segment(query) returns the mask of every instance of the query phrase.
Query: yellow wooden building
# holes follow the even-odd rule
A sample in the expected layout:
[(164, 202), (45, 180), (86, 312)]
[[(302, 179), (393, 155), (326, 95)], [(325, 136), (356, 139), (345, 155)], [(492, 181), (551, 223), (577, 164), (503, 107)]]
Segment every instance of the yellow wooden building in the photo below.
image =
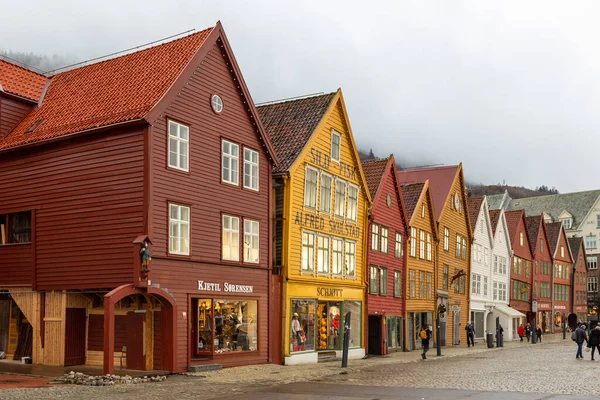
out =
[(275, 200), (274, 264), (283, 276), (283, 288), (282, 337), (285, 364), (309, 363), (326, 358), (340, 357), (342, 351), (344, 316), (351, 311), (350, 358), (364, 357), (365, 280), (367, 211), (371, 203), (341, 92), (333, 93), (262, 105), (258, 109), (262, 122), (281, 161), (274, 171)]
[(469, 318), (469, 305), (470, 245), (472, 241), (472, 234), (466, 202), (465, 185), (462, 164), (457, 165), (429, 168), (424, 168), (399, 171), (399, 182), (422, 182), (429, 179), (439, 235), (436, 251), (436, 286), (437, 304), (443, 304), (447, 311), (440, 321), (440, 341), (442, 345), (450, 344), (457, 345), (466, 343), (466, 333), (465, 328)]
[(435, 284), (436, 247), (438, 238), (433, 201), (429, 181), (407, 184), (402, 185), (402, 194), (408, 219), (409, 235), (407, 242), (407, 254), (405, 268), (405, 298), (406, 326), (404, 334), (406, 340), (405, 349), (412, 350), (421, 347), (421, 342), (418, 336), (421, 328), (425, 326), (430, 327), (433, 334), (435, 330), (435, 319), (436, 301)]

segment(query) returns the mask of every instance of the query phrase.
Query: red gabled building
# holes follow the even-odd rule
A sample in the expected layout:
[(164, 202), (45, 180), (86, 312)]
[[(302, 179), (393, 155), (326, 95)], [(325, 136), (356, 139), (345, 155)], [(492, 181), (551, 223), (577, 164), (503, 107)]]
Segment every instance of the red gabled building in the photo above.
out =
[(552, 266), (553, 260), (545, 225), (541, 215), (526, 217), (527, 232), (533, 256), (533, 296), (532, 301), (537, 302), (537, 314), (533, 309), (532, 312), (536, 319), (535, 324), (541, 328), (543, 332), (550, 332), (553, 324), (552, 315)]
[(392, 154), (386, 159), (362, 161), (362, 166), (373, 203), (369, 219), (369, 233), (367, 260), (368, 280), (367, 312), (368, 316), (367, 331), (367, 350), (369, 354), (386, 354), (390, 351), (399, 351), (403, 350), (404, 304), (403, 282), (405, 282), (405, 253), (407, 225), (405, 210), (399, 185), (397, 179), (397, 172), (394, 158)]
[[(280, 298), (271, 303), (271, 169), (277, 159), (261, 126), (251, 98), (220, 22), (215, 27), (146, 49), (49, 76), (40, 75), (0, 60), (0, 211), (0, 258), (3, 270), (0, 285), (0, 343), (9, 342), (6, 352), (16, 357), (29, 350), (35, 364), (103, 366), (105, 373), (113, 373), (115, 363), (129, 369), (183, 371), (202, 364), (238, 365), (276, 361), (282, 349), (271, 340), (271, 318), (277, 314)], [(11, 349), (13, 339), (20, 345)], [(143, 250), (146, 243), (152, 256)]]
[(575, 314), (578, 322), (587, 322), (587, 270), (586, 255), (582, 237), (573, 237), (568, 239), (569, 246), (574, 263), (575, 270), (572, 282), (572, 300), (573, 304), (571, 312)]
[(576, 325), (577, 321), (577, 316), (571, 313), (572, 307), (572, 297), (573, 259), (562, 222), (556, 222), (552, 223), (547, 223), (546, 226), (550, 248), (553, 254), (554, 267), (553, 270), (553, 296), (554, 332), (562, 332), (562, 327), (560, 323), (568, 316), (568, 326), (573, 329)]
[(533, 258), (530, 241), (527, 232), (527, 228), (524, 210), (506, 212), (505, 215), (513, 252), (512, 262), (510, 270), (510, 307), (516, 309), (527, 316), (520, 322), (524, 325), (531, 321), (532, 316), (531, 307), (531, 298), (532, 292), (531, 288), (533, 280), (532, 264)]

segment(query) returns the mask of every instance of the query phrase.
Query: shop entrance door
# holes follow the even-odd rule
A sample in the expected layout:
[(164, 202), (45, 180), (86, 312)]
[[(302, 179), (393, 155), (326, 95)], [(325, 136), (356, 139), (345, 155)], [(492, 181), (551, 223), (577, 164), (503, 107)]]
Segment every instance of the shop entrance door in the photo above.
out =
[(379, 316), (373, 315), (369, 315), (368, 320), (368, 350), (369, 354), (382, 355), (381, 348), (381, 325)]
[(341, 336), (340, 327), (341, 315), (340, 302), (319, 302), (317, 314), (318, 316), (318, 350), (334, 350), (341, 349)]
[(415, 349), (415, 340), (414, 317), (414, 313), (408, 313), (407, 322), (408, 333), (407, 344), (408, 350), (410, 351)]
[(460, 311), (456, 311), (454, 312), (453, 321), (453, 345), (459, 345), (460, 343)]
[(193, 347), (196, 359), (211, 359), (213, 352), (214, 322), (213, 315), (213, 304), (211, 299), (194, 299), (193, 304), (193, 309), (195, 314), (193, 319), (192, 332)]

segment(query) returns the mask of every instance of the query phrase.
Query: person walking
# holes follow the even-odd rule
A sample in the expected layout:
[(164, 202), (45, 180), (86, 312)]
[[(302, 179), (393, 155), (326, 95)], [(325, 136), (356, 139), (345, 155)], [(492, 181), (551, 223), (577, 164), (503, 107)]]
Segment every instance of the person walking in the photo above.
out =
[(530, 323), (527, 323), (526, 327), (525, 328), (525, 333), (527, 340), (527, 342), (530, 342), (531, 335), (531, 331), (532, 329)]
[(598, 351), (599, 356), (600, 354), (600, 325), (598, 325), (593, 329), (592, 329), (590, 333), (587, 347), (591, 347), (591, 360), (594, 361), (594, 355), (596, 348)]
[(422, 359), (425, 360), (427, 359), (426, 354), (429, 349), (429, 344), (431, 336), (431, 332), (426, 324), (421, 330), (419, 335), (421, 339), (423, 352), (422, 353)]
[(520, 342), (523, 342), (523, 338), (525, 333), (525, 329), (522, 323), (517, 330), (518, 335), (520, 338)]
[(586, 333), (585, 329), (585, 325), (581, 324), (575, 331), (575, 340), (577, 344), (578, 348), (577, 350), (576, 359), (580, 359), (579, 358), (583, 359), (582, 348), (584, 342), (588, 342), (587, 334)]
[(542, 342), (542, 330), (538, 324), (536, 331), (537, 338), (540, 343)]
[(475, 332), (474, 327), (471, 322), (468, 322), (465, 328), (465, 330), (467, 334), (467, 342), (469, 348), (472, 344), (474, 347), (474, 338)]

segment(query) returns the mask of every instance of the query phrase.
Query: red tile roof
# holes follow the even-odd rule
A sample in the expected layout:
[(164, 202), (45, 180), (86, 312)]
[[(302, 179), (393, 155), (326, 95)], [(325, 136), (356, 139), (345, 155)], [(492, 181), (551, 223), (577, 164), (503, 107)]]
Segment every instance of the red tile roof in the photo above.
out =
[(496, 209), (494, 210), (488, 210), (492, 227), (492, 231), (494, 235), (495, 235), (501, 211), (502, 210)]
[[(568, 238), (568, 242), (573, 258), (573, 262), (576, 262), (577, 259), (581, 250), (583, 243), (583, 238), (581, 237), (570, 237), (572, 238)], [(585, 264), (587, 269), (587, 264), (585, 258), (584, 261), (583, 259), (584, 263)]]
[(0, 92), (3, 91), (9, 93), (32, 100), (38, 101), (47, 81), (47, 77), (22, 67), (0, 59)]
[(479, 213), (484, 197), (468, 197), (467, 200), (467, 205), (469, 216), (471, 228), (471, 232), (474, 233)]
[(287, 101), (278, 102), (273, 104), (267, 104), (257, 107), (261, 122), (275, 150), (279, 163), (274, 169), (275, 174), (288, 171), (305, 147), (317, 127), (327, 112), (337, 92), (328, 94)]
[[(197, 52), (214, 28), (210, 28), (200, 32), (159, 45), (115, 58), (60, 73), (52, 77), (40, 107), (34, 110), (9, 134), (0, 140), (0, 150), (90, 129), (143, 118), (158, 102), (168, 90)], [(25, 132), (36, 122), (40, 125), (32, 132)]]
[(389, 157), (385, 159), (378, 159), (368, 160), (362, 161), (363, 170), (369, 191), (374, 202), (379, 187), (385, 172), (389, 161)]
[(529, 241), (530, 240), (532, 253), (534, 254), (537, 247), (538, 238), (539, 230), (540, 226), (541, 216), (529, 216), (525, 218), (526, 224), (526, 229)]
[(516, 211), (511, 211), (505, 212), (505, 216), (508, 230), (512, 245), (515, 246), (514, 240), (515, 240), (518, 229), (519, 223), (522, 217), (523, 212), (521, 209)]
[(546, 229), (548, 238), (549, 246), (553, 256), (556, 249), (560, 237), (562, 222), (555, 222), (553, 223), (546, 223)]
[(459, 165), (450, 166), (404, 170), (398, 171), (398, 175), (399, 183), (403, 184), (407, 184), (429, 180), (433, 199), (433, 203), (436, 214), (436, 221), (439, 219), (445, 202), (452, 187)]
[(406, 209), (407, 220), (410, 221), (412, 217), (417, 205), (425, 184), (424, 181), (420, 183), (416, 183), (401, 185), (401, 189), (405, 207)]

